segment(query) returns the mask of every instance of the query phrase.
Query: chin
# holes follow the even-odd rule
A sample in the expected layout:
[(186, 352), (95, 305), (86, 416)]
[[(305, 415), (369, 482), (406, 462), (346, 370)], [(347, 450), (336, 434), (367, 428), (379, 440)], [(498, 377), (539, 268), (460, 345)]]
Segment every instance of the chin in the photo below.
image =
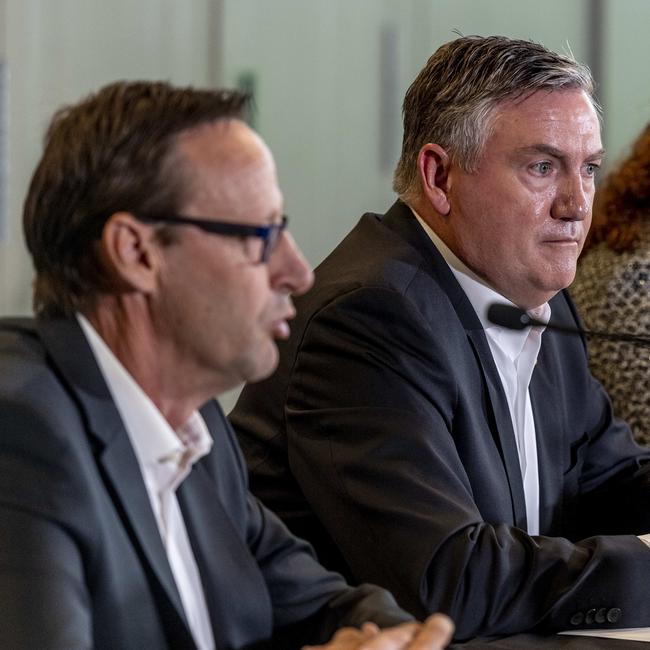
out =
[(562, 268), (547, 269), (535, 277), (530, 286), (534, 286), (540, 295), (546, 294), (548, 300), (556, 294), (569, 286), (573, 282), (576, 273), (576, 269), (575, 265), (567, 265)]
[(256, 357), (251, 365), (250, 372), (247, 373), (246, 381), (252, 383), (260, 381), (267, 378), (273, 374), (279, 363), (279, 354), (276, 346), (273, 344), (272, 351), (266, 352)]
[(575, 277), (575, 272), (566, 274), (556, 282), (552, 288), (549, 287), (549, 291), (554, 295), (565, 289), (571, 285)]

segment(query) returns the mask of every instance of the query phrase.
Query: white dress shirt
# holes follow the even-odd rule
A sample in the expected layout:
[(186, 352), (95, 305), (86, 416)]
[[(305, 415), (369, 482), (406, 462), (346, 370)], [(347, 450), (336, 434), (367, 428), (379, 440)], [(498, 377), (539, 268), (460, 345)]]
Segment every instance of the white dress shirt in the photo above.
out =
[[(493, 302), (512, 303), (489, 287), (465, 265), (454, 254), (419, 215), (411, 208), (416, 218), (445, 260), (470, 301), (482, 324), (506, 395), (515, 434), (524, 488), (528, 534), (539, 535), (539, 477), (535, 428), (529, 391), (529, 385), (540, 348), (544, 327), (534, 327), (518, 331), (494, 325), (487, 318), (487, 307)], [(546, 303), (527, 312), (537, 320), (548, 323), (551, 315), (550, 305)], [(650, 533), (637, 537), (650, 548)]]
[(200, 650), (213, 650), (215, 646), (209, 614), (199, 573), (175, 491), (189, 473), (194, 462), (209, 452), (212, 445), (212, 438), (200, 414), (195, 411), (184, 426), (174, 431), (154, 404), (115, 356), (87, 319), (78, 313), (78, 319), (120, 414), (135, 452), (172, 572), (195, 643)]
[[(524, 490), (527, 519), (527, 532), (531, 535), (539, 535), (539, 477), (536, 436), (529, 386), (540, 349), (543, 327), (534, 327), (521, 330), (511, 330), (491, 323), (487, 318), (487, 307), (495, 302), (514, 304), (491, 288), (462, 262), (455, 255), (414, 210), (415, 216), (445, 260), (470, 301), (485, 331), (487, 340), (506, 396), (514, 432)], [(548, 322), (551, 311), (548, 303), (528, 312), (541, 322)]]

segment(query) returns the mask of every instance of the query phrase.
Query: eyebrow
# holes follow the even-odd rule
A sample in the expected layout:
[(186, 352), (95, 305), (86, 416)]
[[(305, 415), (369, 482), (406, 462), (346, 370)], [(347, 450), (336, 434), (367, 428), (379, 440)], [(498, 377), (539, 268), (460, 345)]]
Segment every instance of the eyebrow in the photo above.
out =
[(278, 211), (280, 212), (273, 212), (268, 215), (265, 220), (266, 224), (272, 225), (278, 223), (282, 220), (283, 216), (286, 216), (283, 210)]
[[(520, 148), (518, 151), (521, 154), (530, 154), (541, 153), (560, 159), (566, 158), (566, 152), (544, 143), (540, 143)], [(602, 158), (605, 153), (604, 147), (586, 157), (587, 159)]]

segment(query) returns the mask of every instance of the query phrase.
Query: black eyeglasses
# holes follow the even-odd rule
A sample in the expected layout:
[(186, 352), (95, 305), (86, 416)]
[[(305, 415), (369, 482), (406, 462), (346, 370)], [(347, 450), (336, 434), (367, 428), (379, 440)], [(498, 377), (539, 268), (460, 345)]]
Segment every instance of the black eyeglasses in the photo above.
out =
[(262, 248), (258, 263), (266, 263), (279, 241), (281, 233), (287, 228), (288, 217), (284, 214), (280, 222), (267, 225), (259, 225), (241, 224), (205, 219), (193, 218), (180, 215), (149, 215), (136, 212), (131, 213), (140, 221), (165, 223), (173, 225), (187, 225), (194, 226), (206, 232), (232, 237), (254, 237), (262, 240)]

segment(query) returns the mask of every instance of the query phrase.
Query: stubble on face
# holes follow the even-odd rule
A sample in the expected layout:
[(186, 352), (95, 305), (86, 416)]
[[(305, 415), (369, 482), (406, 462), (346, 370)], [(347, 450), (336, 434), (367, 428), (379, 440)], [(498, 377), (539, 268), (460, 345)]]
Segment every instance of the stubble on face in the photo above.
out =
[(601, 164), (602, 150), (598, 117), (587, 95), (581, 90), (540, 90), (520, 99), (507, 101), (497, 108), (492, 130), (476, 171), (469, 174), (453, 166), (449, 179), (450, 210), (446, 243), (465, 264), (495, 290), (522, 307), (532, 308), (544, 303), (573, 280), (577, 260), (590, 224), (594, 187), (594, 171)]

